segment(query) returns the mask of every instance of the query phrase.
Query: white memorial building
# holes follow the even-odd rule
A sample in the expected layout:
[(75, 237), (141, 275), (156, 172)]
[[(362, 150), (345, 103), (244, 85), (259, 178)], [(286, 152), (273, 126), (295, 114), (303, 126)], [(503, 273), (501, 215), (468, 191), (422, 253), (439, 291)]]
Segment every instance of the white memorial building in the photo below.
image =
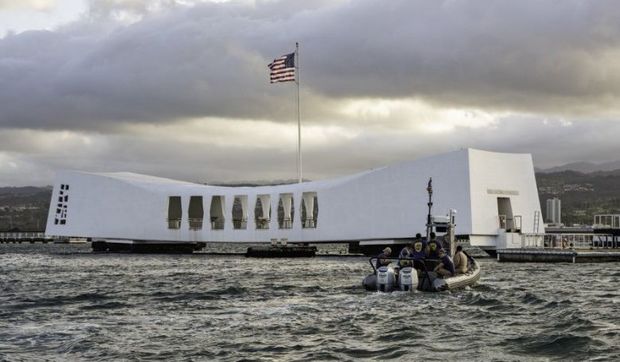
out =
[(54, 185), (46, 231), (46, 235), (89, 238), (110, 243), (190, 245), (206, 242), (270, 242), (283, 239), (291, 243), (349, 242), (385, 243), (413, 237), (417, 233), (425, 233), (428, 195), (426, 189), (429, 178), (433, 180), (433, 215), (446, 215), (451, 208), (457, 210), (456, 235), (469, 238), (471, 244), (487, 249), (506, 247), (505, 233), (543, 233), (540, 205), (531, 155), (488, 152), (474, 149), (465, 149), (388, 166), (334, 179), (273, 186), (241, 187), (210, 186), (131, 173), (94, 173), (74, 171), (59, 172)]

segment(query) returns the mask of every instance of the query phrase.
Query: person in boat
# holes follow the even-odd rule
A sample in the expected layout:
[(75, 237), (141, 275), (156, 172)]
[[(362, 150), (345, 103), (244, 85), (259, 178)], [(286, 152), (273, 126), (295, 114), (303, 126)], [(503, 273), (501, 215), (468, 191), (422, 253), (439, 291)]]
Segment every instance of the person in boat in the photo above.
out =
[(413, 245), (413, 251), (411, 257), (416, 260), (421, 260), (425, 259), (425, 258), (428, 253), (428, 245), (425, 240), (423, 240), (420, 233), (417, 233), (412, 245)]
[(454, 276), (456, 272), (454, 263), (450, 257), (443, 248), (438, 250), (439, 258), (441, 262), (435, 267), (434, 271), (439, 275), (444, 278), (448, 278)]
[(435, 232), (431, 232), (430, 235), (430, 240), (428, 243), (428, 250), (427, 257), (430, 259), (438, 259), (440, 258), (439, 253), (439, 251), (444, 249), (443, 248), (442, 243), (438, 240), (437, 240)]
[(411, 261), (413, 254), (413, 243), (412, 243), (405, 245), (405, 246), (401, 251), (399, 255), (398, 265), (402, 268), (404, 267), (411, 266)]
[(389, 258), (391, 254), (391, 248), (389, 247), (385, 247), (387, 248), (384, 248), (382, 253), (377, 256), (376, 262), (375, 266), (377, 270), (379, 268), (382, 266), (387, 266), (391, 261)]
[(453, 260), (456, 273), (457, 274), (463, 274), (467, 273), (468, 267), (468, 259), (466, 255), (463, 251), (463, 249), (461, 245), (457, 245), (456, 252)]

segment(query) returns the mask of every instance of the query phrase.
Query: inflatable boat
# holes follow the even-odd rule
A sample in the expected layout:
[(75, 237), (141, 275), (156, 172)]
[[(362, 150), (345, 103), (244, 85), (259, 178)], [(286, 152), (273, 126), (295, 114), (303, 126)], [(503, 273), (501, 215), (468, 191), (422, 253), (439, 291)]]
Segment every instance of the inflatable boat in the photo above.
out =
[[(369, 258), (369, 262), (373, 268), (373, 272), (365, 277), (362, 283), (365, 289), (371, 291), (389, 292), (396, 291), (413, 291), (415, 290), (433, 292), (452, 290), (463, 288), (476, 284), (480, 278), (481, 269), (479, 263), (466, 253), (468, 260), (468, 269), (466, 273), (447, 278), (443, 278), (431, 270), (440, 262), (432, 259), (422, 260), (409, 260), (413, 263), (413, 267), (409, 266), (401, 268), (398, 267), (399, 258), (381, 258), (394, 261), (388, 265), (375, 268), (376, 257)], [(400, 261), (405, 260), (409, 259), (400, 259)]]
[[(381, 258), (383, 266), (376, 267), (377, 257), (370, 257), (369, 262), (374, 272), (364, 278), (362, 284), (367, 290), (385, 292), (398, 291), (412, 291), (417, 290), (434, 292), (462, 288), (473, 285), (480, 279), (480, 264), (464, 251), (467, 258), (468, 264), (466, 273), (444, 278), (433, 271), (441, 260), (433, 259), (394, 258), (382, 255)], [(456, 210), (451, 209), (447, 217), (433, 216), (431, 212), (433, 204), (432, 199), (433, 192), (432, 183), (432, 178), (430, 178), (427, 185), (428, 199), (428, 211), (426, 227), (426, 240), (432, 240), (436, 237), (435, 232), (442, 232), (446, 234), (441, 237), (444, 245), (439, 241), (439, 249), (447, 248), (448, 255), (453, 256), (456, 247), (454, 231)], [(428, 255), (430, 251), (426, 250), (422, 255)], [(415, 239), (421, 239), (421, 235), (417, 234)]]

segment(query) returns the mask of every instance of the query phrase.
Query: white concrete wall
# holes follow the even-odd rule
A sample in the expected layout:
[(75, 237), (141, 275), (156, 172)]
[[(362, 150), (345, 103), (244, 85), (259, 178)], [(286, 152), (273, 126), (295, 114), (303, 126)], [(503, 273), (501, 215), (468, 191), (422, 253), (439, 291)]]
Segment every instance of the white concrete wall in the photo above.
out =
[[(390, 166), (338, 179), (279, 186), (257, 187), (223, 187), (207, 186), (133, 174), (96, 174), (76, 172), (63, 172), (58, 175), (52, 197), (54, 202), (61, 182), (70, 185), (67, 225), (53, 224), (55, 208), (51, 206), (46, 233), (50, 235), (143, 240), (180, 241), (267, 242), (274, 238), (285, 238), (292, 242), (317, 242), (406, 238), (425, 231), (428, 198), (426, 188), (429, 176), (433, 178), (434, 200), (433, 214), (446, 214), (451, 207), (457, 210), (457, 234), (494, 236), (498, 233), (496, 195), (489, 195), (487, 190), (519, 190), (519, 196), (511, 196), (514, 215), (523, 214), (524, 229), (531, 229), (533, 210), (540, 210), (530, 155), (501, 154), (474, 150), (462, 150), (454, 152)], [(316, 229), (303, 229), (300, 224), (302, 192), (316, 192), (318, 197), (318, 220)], [(257, 195), (271, 194), (272, 217), (269, 230), (257, 230), (254, 221), (254, 209)], [(293, 193), (295, 214), (292, 229), (278, 229), (277, 208), (280, 193)], [(189, 230), (187, 210), (190, 196), (203, 195), (205, 215), (202, 230)], [(248, 225), (246, 230), (233, 230), (232, 208), (234, 195), (248, 195)], [(212, 195), (225, 195), (225, 230), (211, 230), (209, 219), (210, 200)], [(181, 229), (167, 229), (168, 196), (182, 196), (183, 220)], [(492, 243), (493, 237), (484, 237), (485, 243)]]
[[(475, 150), (470, 150), (469, 154), (471, 194), (471, 207), (473, 211), (473, 221), (472, 234), (479, 236), (497, 235), (499, 230), (497, 197), (505, 197), (510, 198), (513, 216), (521, 215), (522, 223), (522, 232), (533, 233), (535, 211), (538, 211), (540, 233), (544, 232), (542, 217), (531, 155), (527, 154), (506, 154)], [(481, 238), (476, 244), (482, 246), (494, 246), (494, 238)]]

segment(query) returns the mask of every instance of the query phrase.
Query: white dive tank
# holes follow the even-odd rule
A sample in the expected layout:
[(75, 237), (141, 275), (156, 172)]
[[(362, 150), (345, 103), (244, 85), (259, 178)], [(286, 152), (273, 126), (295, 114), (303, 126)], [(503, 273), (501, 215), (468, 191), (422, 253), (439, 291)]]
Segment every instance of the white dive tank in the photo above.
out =
[(395, 278), (395, 274), (393, 268), (386, 266), (382, 266), (377, 269), (376, 275), (377, 275), (376, 281), (377, 291), (388, 292), (392, 291), (394, 284)]
[(405, 267), (400, 270), (399, 277), (399, 289), (402, 291), (412, 291), (417, 289), (418, 281), (417, 271), (411, 267)]

